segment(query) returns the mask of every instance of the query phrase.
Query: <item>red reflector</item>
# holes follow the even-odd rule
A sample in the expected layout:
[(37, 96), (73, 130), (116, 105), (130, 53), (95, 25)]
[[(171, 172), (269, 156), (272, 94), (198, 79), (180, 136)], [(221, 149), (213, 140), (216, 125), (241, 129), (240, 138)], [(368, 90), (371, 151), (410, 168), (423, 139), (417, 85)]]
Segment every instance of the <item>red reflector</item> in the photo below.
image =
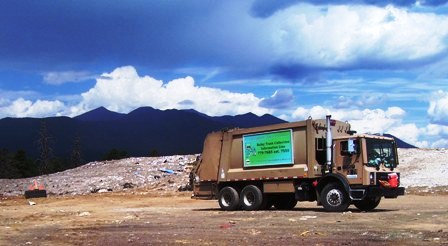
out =
[(314, 181), (312, 182), (314, 183), (312, 183), (314, 187), (317, 187), (318, 183), (318, 181), (316, 180)]

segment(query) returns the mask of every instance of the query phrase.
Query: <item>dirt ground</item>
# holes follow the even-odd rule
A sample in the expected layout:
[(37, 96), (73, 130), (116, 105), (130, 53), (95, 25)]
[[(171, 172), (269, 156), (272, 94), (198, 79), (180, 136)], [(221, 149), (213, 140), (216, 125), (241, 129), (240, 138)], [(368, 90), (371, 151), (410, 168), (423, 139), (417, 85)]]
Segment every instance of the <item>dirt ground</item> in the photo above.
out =
[[(417, 195), (413, 194), (395, 199), (384, 199), (376, 211), (364, 213), (351, 206), (346, 213), (327, 213), (313, 202), (299, 203), (295, 209), (288, 211), (272, 210), (251, 212), (243, 211), (226, 212), (220, 210), (217, 201), (203, 201), (190, 199), (188, 192), (174, 194), (162, 197), (150, 192), (133, 193), (108, 193), (69, 197), (53, 197), (27, 200), (23, 198), (0, 198), (0, 245), (7, 245), (272, 245), (276, 244), (295, 245), (429, 245), (448, 244), (448, 195), (444, 194)], [(37, 205), (29, 205), (30, 200)]]

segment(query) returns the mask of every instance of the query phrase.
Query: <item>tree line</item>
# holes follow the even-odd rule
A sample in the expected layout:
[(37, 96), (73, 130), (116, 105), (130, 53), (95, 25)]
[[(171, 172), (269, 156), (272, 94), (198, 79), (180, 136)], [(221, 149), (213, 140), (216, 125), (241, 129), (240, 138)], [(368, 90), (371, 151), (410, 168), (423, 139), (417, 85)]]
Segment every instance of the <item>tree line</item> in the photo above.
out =
[[(45, 120), (42, 120), (38, 131), (38, 139), (35, 140), (39, 155), (36, 157), (31, 157), (22, 149), (11, 151), (5, 148), (0, 147), (0, 178), (22, 178), (38, 176), (62, 171), (80, 166), (85, 164), (82, 155), (82, 148), (81, 137), (77, 133), (73, 140), (72, 138), (73, 144), (70, 156), (59, 157), (54, 154), (53, 147), (55, 143), (55, 139), (51, 135), (47, 127)], [(128, 152), (127, 151), (114, 148), (104, 154), (102, 160), (115, 160), (129, 157)], [(152, 149), (149, 154), (149, 156), (158, 156), (158, 150)]]

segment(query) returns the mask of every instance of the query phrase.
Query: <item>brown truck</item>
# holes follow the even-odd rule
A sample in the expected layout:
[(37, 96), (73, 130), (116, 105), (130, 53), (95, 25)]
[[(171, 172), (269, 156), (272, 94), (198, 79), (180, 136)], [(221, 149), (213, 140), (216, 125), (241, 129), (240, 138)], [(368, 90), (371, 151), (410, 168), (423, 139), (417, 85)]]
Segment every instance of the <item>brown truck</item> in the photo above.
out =
[(204, 142), (203, 152), (196, 167), (192, 172), (193, 199), (217, 199), (222, 210), (254, 210), (267, 209), (273, 206), (278, 209), (293, 209), (299, 201), (316, 201), (328, 211), (337, 212), (345, 211), (351, 204), (363, 211), (370, 211), (377, 207), (382, 197), (395, 198), (405, 193), (405, 189), (399, 186), (400, 177), (395, 139), (374, 135), (358, 134), (350, 129), (350, 123), (332, 120), (330, 115), (325, 119), (310, 119), (303, 121), (250, 128), (221, 131), (208, 134)]

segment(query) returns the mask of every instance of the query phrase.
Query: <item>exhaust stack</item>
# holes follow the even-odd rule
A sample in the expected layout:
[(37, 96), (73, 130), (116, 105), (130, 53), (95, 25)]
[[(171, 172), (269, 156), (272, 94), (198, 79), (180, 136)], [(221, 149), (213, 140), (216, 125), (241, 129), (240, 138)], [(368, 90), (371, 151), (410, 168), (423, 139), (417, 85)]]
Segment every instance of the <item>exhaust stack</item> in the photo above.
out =
[(328, 169), (327, 170), (331, 172), (332, 156), (332, 138), (331, 127), (331, 123), (330, 118), (331, 120), (331, 115), (327, 115), (326, 118), (326, 124), (327, 128), (326, 135), (326, 164)]

